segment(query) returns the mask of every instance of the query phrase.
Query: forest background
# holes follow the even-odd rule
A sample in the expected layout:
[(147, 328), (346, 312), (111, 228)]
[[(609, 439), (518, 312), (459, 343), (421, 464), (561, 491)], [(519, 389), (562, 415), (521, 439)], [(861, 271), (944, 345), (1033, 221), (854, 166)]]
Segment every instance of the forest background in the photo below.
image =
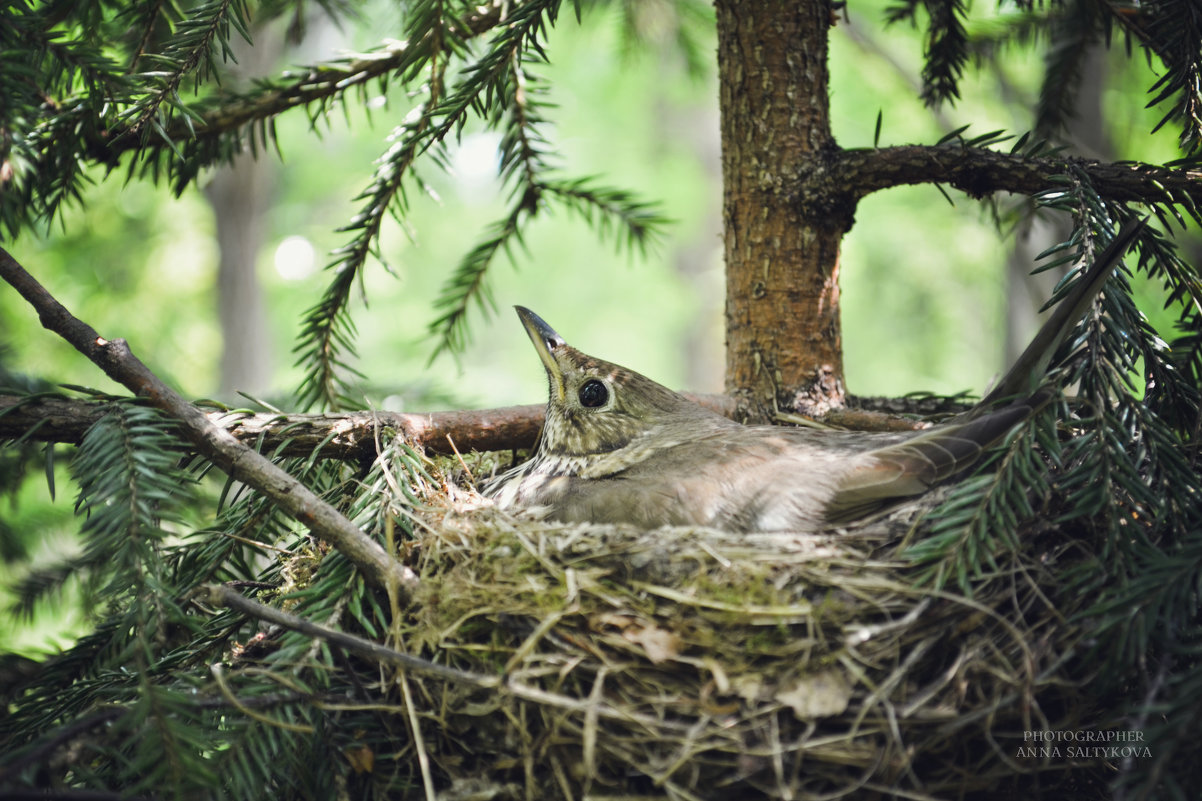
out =
[[(555, 126), (546, 132), (555, 160), (571, 175), (602, 175), (607, 184), (629, 189), (673, 221), (642, 255), (599, 245), (595, 232), (579, 220), (543, 214), (529, 227), (527, 251), (489, 271), (496, 313), (471, 312), (469, 338), (460, 354), (438, 349), (433, 305), (455, 264), (505, 205), (496, 171), (499, 134), (468, 128), (451, 149), (450, 174), (428, 173), (432, 197), (415, 200), (406, 227), (390, 219), (380, 239), (389, 270), (377, 264), (366, 272), (368, 306), (354, 310), (365, 406), (406, 411), (540, 402), (544, 391), (543, 371), (507, 308), (516, 302), (538, 310), (574, 344), (679, 388), (703, 392), (722, 390), (722, 266), (717, 96), (711, 11), (702, 3), (691, 29), (702, 58), (690, 59), (667, 38), (673, 28), (649, 2), (638, 15), (608, 6), (587, 9), (581, 25), (566, 20), (550, 32), (546, 75)], [(280, 152), (241, 161), (237, 177), (214, 175), (205, 194), (102, 178), (42, 236), (23, 235), (13, 248), (74, 313), (100, 330), (127, 338), (147, 364), (188, 396), (238, 402), (238, 391), (270, 401), (286, 399), (303, 377), (292, 352), (304, 313), (329, 278), (321, 271), (348, 236), (338, 231), (356, 212), (358, 195), (402, 104), (372, 97), (366, 105), (308, 123), (303, 115), (285, 115), (277, 132)], [(1029, 294), (1022, 280), (1045, 241), (1014, 251), (1013, 211), (1001, 200), (993, 213), (969, 202), (952, 203), (934, 187), (920, 186), (873, 193), (859, 205), (856, 225), (843, 241), (842, 306), (848, 387), (859, 395), (980, 392), (1028, 336), (1048, 286)], [(987, 47), (965, 77), (961, 103), (931, 110), (919, 99), (922, 35), (904, 25), (881, 30), (887, 2), (871, 0), (846, 8), (831, 37), (832, 124), (842, 147), (931, 141), (971, 123), (964, 136), (1031, 129), (1045, 54), (1033, 43), (1025, 56), (991, 60)], [(1073, 148), (1087, 156), (1163, 162), (1178, 151), (1172, 130), (1149, 135), (1159, 112), (1130, 113), (1152, 80), (1140, 61), (1117, 48), (1094, 59)], [(70, 346), (45, 332), (22, 298), (0, 291), (0, 366), (7, 372), (118, 391)], [(338, 25), (315, 19), (298, 45), (282, 46), (284, 19), (256, 33), (274, 63), (243, 57), (225, 80), (232, 82), (372, 46), (394, 8), (383, 2)], [(71, 481), (60, 466), (53, 500), (45, 483), (25, 482), (18, 496), (4, 500), (3, 524), (12, 531), (38, 532), (25, 562), (0, 565), (0, 588), (12, 585), (26, 568), (75, 547)], [(256, 216), (249, 264), (264, 293), (231, 322), (218, 314), (219, 212)], [(31, 654), (64, 646), (85, 626), (69, 594), (31, 619), (0, 613), (0, 637), (7, 649)], [(1161, 299), (1150, 288), (1140, 304), (1160, 330)], [(987, 43), (992, 22), (985, 16), (973, 34)], [(1128, 61), (1123, 71), (1106, 69), (1113, 58)]]

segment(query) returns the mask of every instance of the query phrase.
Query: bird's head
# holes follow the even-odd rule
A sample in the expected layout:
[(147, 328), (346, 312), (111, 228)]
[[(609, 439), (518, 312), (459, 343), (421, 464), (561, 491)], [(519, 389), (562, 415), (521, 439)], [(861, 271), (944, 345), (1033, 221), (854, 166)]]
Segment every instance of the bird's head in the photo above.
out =
[[(710, 414), (686, 398), (636, 372), (587, 355), (570, 346), (534, 312), (519, 305), (516, 310), (548, 374), (549, 396), (544, 425), (535, 459), (559, 458), (568, 462), (617, 452), (637, 439), (690, 416)], [(567, 472), (578, 472), (567, 466)]]

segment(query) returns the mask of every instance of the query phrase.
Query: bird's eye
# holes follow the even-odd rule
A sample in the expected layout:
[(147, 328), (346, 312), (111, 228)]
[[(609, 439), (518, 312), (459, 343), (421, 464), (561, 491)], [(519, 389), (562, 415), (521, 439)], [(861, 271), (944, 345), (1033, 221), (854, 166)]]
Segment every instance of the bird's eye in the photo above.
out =
[(600, 380), (592, 379), (583, 384), (579, 389), (578, 396), (581, 405), (588, 408), (595, 408), (601, 406), (608, 400), (609, 392), (604, 383)]

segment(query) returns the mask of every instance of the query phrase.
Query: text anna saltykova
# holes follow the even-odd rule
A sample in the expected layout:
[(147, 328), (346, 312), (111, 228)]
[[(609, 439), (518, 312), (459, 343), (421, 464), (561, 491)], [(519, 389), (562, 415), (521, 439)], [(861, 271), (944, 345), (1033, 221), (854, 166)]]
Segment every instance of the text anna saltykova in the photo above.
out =
[(1033, 730), (1023, 732), (1023, 742), (1018, 746), (1015, 754), (1015, 758), (1056, 759), (1119, 759), (1151, 757), (1151, 750), (1144, 742), (1143, 731), (1118, 730), (1072, 729), (1068, 730)]

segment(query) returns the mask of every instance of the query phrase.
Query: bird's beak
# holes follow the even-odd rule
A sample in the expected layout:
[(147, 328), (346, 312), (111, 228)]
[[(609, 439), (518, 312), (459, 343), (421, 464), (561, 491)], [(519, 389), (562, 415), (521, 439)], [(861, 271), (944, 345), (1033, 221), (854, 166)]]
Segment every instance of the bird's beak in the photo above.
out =
[(560, 402), (564, 399), (565, 391), (561, 369), (554, 358), (553, 351), (566, 343), (548, 324), (532, 311), (522, 306), (515, 306), (518, 315), (547, 371)]

